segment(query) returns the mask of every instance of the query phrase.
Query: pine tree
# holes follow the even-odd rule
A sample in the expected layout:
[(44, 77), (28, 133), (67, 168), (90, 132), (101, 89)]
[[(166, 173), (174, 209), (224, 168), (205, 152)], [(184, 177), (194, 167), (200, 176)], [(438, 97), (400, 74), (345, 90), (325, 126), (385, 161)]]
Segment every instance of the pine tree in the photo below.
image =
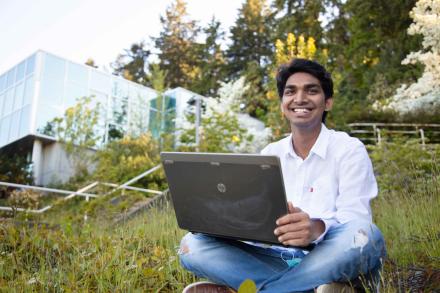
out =
[(239, 15), (234, 26), (231, 29), (231, 44), (227, 51), (228, 63), (227, 69), (229, 78), (237, 78), (240, 76), (246, 76), (246, 83), (250, 85), (242, 99), (242, 105), (246, 112), (255, 117), (262, 118), (267, 112), (267, 102), (265, 96), (265, 83), (267, 79), (267, 68), (270, 63), (270, 59), (273, 47), (271, 39), (272, 35), (272, 14), (267, 4), (266, 0), (247, 0), (243, 5), (239, 11)]
[(193, 80), (199, 78), (200, 72), (200, 61), (197, 55), (200, 49), (200, 44), (196, 43), (196, 39), (200, 30), (195, 20), (190, 20), (187, 11), (185, 0), (176, 0), (166, 9), (165, 16), (161, 16), (160, 21), (162, 25), (162, 30), (158, 38), (154, 38), (155, 46), (160, 52), (158, 55), (161, 69), (167, 72), (167, 82), (170, 87), (184, 87), (192, 90)]
[(205, 96), (215, 96), (220, 85), (220, 82), (224, 80), (226, 76), (225, 68), (226, 62), (225, 53), (221, 47), (221, 41), (223, 41), (225, 36), (225, 32), (221, 30), (221, 23), (213, 17), (207, 27), (202, 29), (205, 36), (205, 42), (200, 46), (199, 58), (201, 62), (200, 65), (200, 73), (199, 78), (194, 81), (193, 90), (198, 93)]
[(116, 61), (112, 65), (114, 73), (127, 79), (143, 85), (149, 85), (146, 74), (147, 60), (151, 53), (150, 50), (145, 48), (145, 44), (142, 42), (138, 43), (135, 43), (131, 45), (130, 49), (126, 49), (123, 54), (119, 54)]

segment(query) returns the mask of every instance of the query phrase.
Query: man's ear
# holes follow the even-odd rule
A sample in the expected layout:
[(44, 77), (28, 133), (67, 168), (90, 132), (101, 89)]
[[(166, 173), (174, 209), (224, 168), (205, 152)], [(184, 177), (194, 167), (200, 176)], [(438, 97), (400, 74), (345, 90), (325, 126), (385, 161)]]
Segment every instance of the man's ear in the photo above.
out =
[(333, 99), (331, 96), (329, 99), (328, 97), (325, 101), (325, 111), (330, 111), (332, 109), (333, 105)]

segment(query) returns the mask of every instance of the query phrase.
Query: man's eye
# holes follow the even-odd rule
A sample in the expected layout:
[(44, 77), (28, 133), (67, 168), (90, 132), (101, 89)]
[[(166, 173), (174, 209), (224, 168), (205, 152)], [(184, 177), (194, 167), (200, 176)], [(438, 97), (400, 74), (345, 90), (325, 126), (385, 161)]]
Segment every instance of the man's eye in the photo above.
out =
[(289, 89), (290, 90), (285, 90), (284, 93), (284, 95), (289, 95), (293, 94), (293, 90)]
[(315, 88), (310, 89), (308, 90), (309, 94), (318, 94), (319, 92), (319, 90)]

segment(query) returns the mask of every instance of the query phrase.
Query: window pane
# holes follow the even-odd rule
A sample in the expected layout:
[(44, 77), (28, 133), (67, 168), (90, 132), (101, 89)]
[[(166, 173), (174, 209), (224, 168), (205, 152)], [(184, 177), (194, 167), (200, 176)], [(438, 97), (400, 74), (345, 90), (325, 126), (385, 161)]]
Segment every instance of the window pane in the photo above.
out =
[(5, 100), (3, 112), (3, 116), (4, 116), (11, 113), (13, 108), (13, 100), (14, 96), (13, 95), (14, 91), (13, 87), (6, 92), (6, 98)]
[(2, 74), (4, 75), (0, 76), (0, 93), (4, 91), (6, 87), (6, 74)]
[(23, 106), (24, 85), (24, 84), (25, 83), (21, 82), (15, 88), (15, 94), (13, 111), (15, 111), (19, 109)]
[(96, 90), (107, 93), (110, 91), (111, 81), (110, 77), (104, 74), (97, 72), (93, 70), (91, 73), (91, 82), (90, 87)]
[(127, 82), (122, 81), (124, 80), (115, 79), (113, 82), (112, 94), (117, 97), (127, 97), (128, 95), (128, 86)]
[(31, 103), (33, 98), (34, 92), (34, 76), (32, 75), (26, 79), (24, 95), (24, 98), (23, 105), (26, 105)]
[(26, 74), (28, 75), (34, 72), (35, 66), (35, 54), (31, 56), (27, 59), (27, 61)]
[(37, 110), (37, 132), (47, 135), (52, 136), (54, 136), (53, 127), (53, 119), (57, 117), (62, 117), (62, 115), (61, 111), (57, 108), (45, 105), (39, 105), (38, 109)]
[(22, 110), (21, 116), (20, 127), (19, 136), (22, 137), (28, 134), (29, 134), (30, 130), (29, 128), (30, 122), (31, 108), (29, 105)]
[(60, 106), (62, 105), (63, 95), (63, 83), (61, 82), (56, 82), (52, 79), (44, 76), (41, 82), (40, 96), (39, 103), (44, 103), (50, 105), (56, 106)]
[(9, 71), (8, 70), (7, 77), (7, 87), (9, 87), (13, 85), (14, 81), (15, 73), (15, 68), (16, 70), (15, 66), (14, 68)]
[(0, 97), (0, 120), (3, 116), (3, 107), (5, 100), (5, 94), (1, 94)]
[(126, 99), (121, 99), (113, 97), (112, 100), (112, 121), (120, 125), (125, 125), (127, 121), (128, 100), (125, 98)]
[(6, 117), (2, 119), (0, 129), (0, 145), (2, 146), (8, 143), (9, 132), (10, 120), (10, 116), (6, 116)]
[(21, 111), (17, 111), (12, 114), (11, 121), (9, 137), (9, 141), (13, 141), (17, 139), (18, 137), (20, 126), (20, 117)]
[(64, 107), (66, 108), (74, 106), (77, 102), (79, 98), (87, 96), (87, 88), (79, 86), (76, 83), (68, 82), (66, 88), (66, 96), (64, 102)]
[(57, 80), (63, 82), (64, 80), (65, 62), (64, 60), (49, 54), (45, 54), (44, 71), (44, 76), (47, 77), (53, 78)]
[(69, 82), (74, 82), (83, 87), (87, 87), (88, 79), (88, 70), (83, 66), (73, 63), (69, 62), (68, 71), (68, 77), (67, 77)]
[(25, 64), (26, 64), (24, 60), (23, 62), (18, 65), (17, 68), (16, 81), (19, 81), (23, 79), (25, 74)]

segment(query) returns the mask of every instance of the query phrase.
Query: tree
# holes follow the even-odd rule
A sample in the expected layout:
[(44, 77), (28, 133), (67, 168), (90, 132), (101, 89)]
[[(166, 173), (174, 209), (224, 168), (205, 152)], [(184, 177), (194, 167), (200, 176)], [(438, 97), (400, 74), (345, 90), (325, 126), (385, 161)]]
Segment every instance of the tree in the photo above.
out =
[(221, 47), (220, 41), (224, 40), (225, 33), (220, 28), (220, 22), (213, 17), (207, 27), (202, 29), (205, 36), (205, 42), (199, 46), (200, 52), (198, 53), (200, 61), (200, 74), (198, 78), (194, 80), (193, 90), (198, 93), (205, 96), (215, 96), (220, 85), (220, 81), (224, 80), (226, 76), (225, 68), (226, 62), (225, 54)]
[[(110, 142), (96, 153), (97, 162), (97, 166), (93, 177), (97, 180), (103, 182), (123, 183), (160, 163), (159, 153), (159, 149), (156, 141), (147, 133), (135, 138), (127, 136), (119, 140)], [(163, 171), (160, 171), (139, 180), (134, 184), (145, 188), (157, 189), (162, 188), (165, 181)]]
[(235, 24), (231, 29), (231, 44), (227, 51), (228, 64), (227, 67), (228, 76), (232, 79), (237, 79), (241, 76), (246, 76), (246, 82), (249, 86), (248, 91), (243, 95), (242, 100), (243, 106), (245, 111), (254, 117), (261, 118), (266, 114), (267, 110), (265, 99), (265, 82), (267, 79), (267, 67), (270, 63), (270, 58), (272, 54), (272, 44), (271, 40), (272, 32), (272, 14), (265, 0), (247, 0), (242, 6)]
[[(25, 153), (18, 152), (15, 149), (13, 154), (3, 151), (0, 152), (0, 181), (15, 183), (20, 184), (26, 184), (31, 185), (33, 184), (32, 163), (27, 160)], [(7, 196), (11, 190), (9, 187), (0, 186), (0, 198), (3, 198)]]
[[(418, 67), (404, 68), (401, 64), (401, 60), (411, 51), (419, 47), (417, 38), (406, 35), (406, 28), (410, 25), (409, 11), (414, 5), (415, 0), (366, 1), (358, 0), (348, 0), (340, 6), (341, 12), (338, 19), (339, 23), (335, 28), (346, 28), (346, 35), (340, 33), (333, 36), (342, 41), (348, 36), (348, 43), (341, 47), (332, 48), (329, 54), (333, 64), (342, 74), (338, 89), (338, 94), (333, 112), (338, 111), (340, 120), (338, 123), (343, 123), (364, 118), (369, 119), (371, 112), (371, 105), (377, 100), (389, 97), (403, 81), (414, 80), (419, 73)], [(336, 109), (341, 105), (344, 109)], [(337, 62), (344, 65), (338, 65)]]
[(395, 108), (400, 112), (407, 112), (415, 110), (419, 108), (431, 109), (440, 107), (440, 6), (438, 2), (433, 0), (419, 0), (412, 10), (410, 15), (414, 21), (410, 26), (407, 33), (411, 35), (420, 34), (423, 36), (422, 45), (424, 49), (409, 54), (402, 62), (402, 64), (411, 64), (420, 63), (425, 67), (422, 76), (415, 82), (408, 86), (405, 84), (400, 87), (388, 106), (391, 108)]
[(131, 45), (130, 49), (126, 49), (123, 54), (119, 54), (116, 61), (112, 65), (114, 73), (127, 79), (143, 85), (149, 85), (147, 78), (146, 70), (147, 66), (147, 58), (151, 55), (151, 51), (145, 48), (144, 41), (139, 43), (135, 43)]
[(228, 83), (223, 83), (219, 91), (219, 97), (205, 100), (206, 104), (206, 111), (202, 116), (200, 130), (201, 136), (199, 145), (195, 146), (195, 119), (194, 115), (188, 115), (185, 120), (181, 123), (182, 127), (180, 136), (181, 150), (193, 150), (197, 149), (204, 152), (254, 152), (262, 146), (260, 145), (266, 143), (269, 135), (267, 130), (260, 133), (251, 133), (240, 124), (239, 111), (239, 104), (240, 98), (246, 91), (245, 79), (242, 77), (236, 81), (232, 81)]
[(285, 39), (290, 32), (297, 35), (313, 36), (317, 40), (319, 44), (323, 44), (324, 31), (321, 25), (320, 18), (326, 11), (326, 5), (329, 5), (329, 0), (325, 1), (319, 0), (275, 0), (273, 4), (277, 21), (276, 30), (277, 30), (276, 37)]
[(78, 101), (76, 105), (67, 109), (65, 112), (63, 117), (59, 117), (54, 119), (48, 123), (53, 131), (52, 135), (57, 137), (58, 141), (62, 143), (73, 165), (75, 171), (75, 175), (80, 176), (87, 176), (92, 158), (92, 153), (89, 149), (96, 147), (99, 141), (102, 140), (102, 136), (98, 131), (97, 124), (98, 124), (100, 109), (100, 105), (98, 104), (93, 105), (92, 97), (83, 97), (78, 99)]
[(193, 80), (198, 78), (200, 74), (200, 61), (197, 55), (200, 46), (196, 41), (200, 29), (194, 20), (189, 20), (186, 8), (186, 4), (184, 0), (175, 0), (167, 9), (164, 17), (160, 16), (160, 21), (162, 25), (162, 30), (158, 38), (154, 38), (155, 46), (160, 52), (158, 55), (160, 68), (168, 73), (167, 77), (167, 81), (170, 87), (184, 87), (192, 90)]

